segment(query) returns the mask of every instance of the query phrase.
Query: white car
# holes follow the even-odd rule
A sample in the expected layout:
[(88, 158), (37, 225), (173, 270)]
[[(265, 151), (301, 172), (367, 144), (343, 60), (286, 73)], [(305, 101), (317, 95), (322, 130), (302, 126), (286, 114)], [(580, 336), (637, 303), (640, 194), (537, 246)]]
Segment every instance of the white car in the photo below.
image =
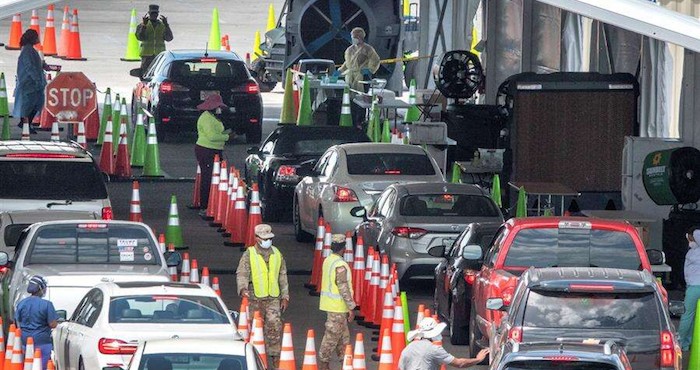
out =
[[(178, 252), (161, 252), (154, 234), (148, 226), (142, 223), (123, 221), (85, 220), (37, 222), (21, 232), (13, 261), (8, 261), (8, 254), (0, 250), (0, 266), (6, 268), (6, 272), (2, 276), (2, 295), (1, 316), (9, 318), (14, 317), (14, 310), (18, 302), (29, 295), (26, 290), (30, 278), (35, 275), (41, 275), (47, 280), (48, 286), (45, 298), (51, 301), (59, 314), (69, 318), (82, 296), (98, 283), (108, 281), (151, 281), (166, 282), (171, 281), (167, 266), (176, 266), (182, 261)], [(4, 320), (6, 326), (10, 320)]]
[(252, 345), (241, 340), (182, 339), (167, 339), (165, 340), (149, 340), (140, 343), (127, 370), (188, 370), (192, 369), (211, 370), (264, 370), (265, 368), (257, 352)]
[(142, 341), (173, 338), (200, 338), (224, 341), (242, 340), (232, 317), (223, 302), (213, 290), (205, 285), (168, 282), (163, 283), (134, 281), (98, 284), (83, 297), (70, 320), (60, 323), (52, 332), (55, 359), (60, 370), (101, 369), (105, 367), (126, 367)]
[(395, 183), (422, 182), (445, 182), (444, 177), (432, 156), (420, 146), (396, 144), (362, 143), (352, 143), (330, 147), (312, 168), (302, 166), (296, 172), (301, 176), (306, 176), (296, 185), (293, 203), (293, 220), (297, 241), (308, 241), (316, 234), (318, 215), (323, 215), (325, 221), (329, 223), (333, 232), (342, 233), (353, 230), (360, 221), (349, 213), (352, 208), (358, 206), (369, 208), (382, 191), (388, 186)]

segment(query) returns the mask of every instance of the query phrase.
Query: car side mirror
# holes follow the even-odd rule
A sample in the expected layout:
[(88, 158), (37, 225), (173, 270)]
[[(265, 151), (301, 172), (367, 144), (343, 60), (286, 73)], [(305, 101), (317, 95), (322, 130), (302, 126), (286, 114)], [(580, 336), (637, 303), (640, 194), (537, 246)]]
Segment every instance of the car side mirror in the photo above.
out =
[(442, 258), (444, 256), (446, 248), (444, 245), (437, 245), (439, 246), (434, 246), (429, 249), (428, 248), (428, 253), (430, 256)]
[(247, 148), (247, 154), (252, 154), (250, 155), (258, 154), (260, 152), (259, 147), (255, 146), (254, 146)]
[(362, 218), (367, 221), (367, 213), (365, 207), (361, 206), (355, 206), (357, 207), (353, 207), (350, 211), (350, 214), (354, 217)]
[(506, 307), (502, 298), (488, 298), (486, 302), (486, 308), (490, 310), (504, 310)]
[(483, 256), (483, 251), (480, 245), (472, 244), (468, 245), (467, 245), (463, 248), (462, 255), (463, 258), (469, 260), (481, 260)]
[(166, 260), (166, 265), (169, 267), (176, 267), (180, 265), (182, 261), (182, 257), (180, 253), (175, 251), (176, 252), (165, 251), (164, 256)]
[(5, 252), (0, 251), (0, 266), (5, 267), (9, 265), (9, 255)]
[(141, 79), (143, 75), (142, 70), (141, 68), (134, 68), (129, 71), (130, 76), (139, 78)]
[(60, 309), (62, 310), (56, 310), (56, 313), (58, 317), (58, 320), (56, 321), (63, 322), (67, 320), (67, 312), (68, 311)]
[(661, 265), (665, 263), (665, 254), (663, 251), (655, 249), (646, 249), (646, 251), (649, 261), (651, 265)]

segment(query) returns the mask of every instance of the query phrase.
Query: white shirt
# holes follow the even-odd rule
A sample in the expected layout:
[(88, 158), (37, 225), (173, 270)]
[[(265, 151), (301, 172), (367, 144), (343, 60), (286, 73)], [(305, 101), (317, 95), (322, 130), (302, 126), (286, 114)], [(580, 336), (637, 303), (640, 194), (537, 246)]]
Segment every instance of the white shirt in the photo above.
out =
[(689, 249), (685, 257), (684, 269), (684, 273), (685, 279), (687, 285), (700, 285), (700, 246), (698, 246)]
[(423, 339), (413, 341), (402, 351), (398, 366), (399, 370), (438, 370), (442, 364), (449, 364), (456, 358), (447, 352), (443, 347), (434, 345), (430, 340)]

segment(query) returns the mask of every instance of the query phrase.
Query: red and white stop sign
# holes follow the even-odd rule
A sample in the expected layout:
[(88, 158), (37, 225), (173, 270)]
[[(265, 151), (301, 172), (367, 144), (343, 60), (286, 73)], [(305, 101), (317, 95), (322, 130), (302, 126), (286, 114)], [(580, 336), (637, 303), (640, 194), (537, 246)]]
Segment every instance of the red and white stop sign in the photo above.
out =
[(46, 110), (56, 118), (58, 122), (69, 123), (75, 123), (83, 121), (97, 109), (97, 97), (95, 85), (81, 72), (60, 72), (46, 87)]

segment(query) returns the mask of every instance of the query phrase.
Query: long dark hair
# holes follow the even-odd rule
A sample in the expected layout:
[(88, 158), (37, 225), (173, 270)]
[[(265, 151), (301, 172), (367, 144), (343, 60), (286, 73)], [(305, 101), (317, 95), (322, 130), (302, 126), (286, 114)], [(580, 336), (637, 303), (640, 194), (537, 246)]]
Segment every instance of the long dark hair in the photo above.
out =
[(21, 37), (20, 42), (20, 46), (30, 45), (34, 45), (40, 42), (38, 33), (34, 30), (32, 29), (27, 29)]

